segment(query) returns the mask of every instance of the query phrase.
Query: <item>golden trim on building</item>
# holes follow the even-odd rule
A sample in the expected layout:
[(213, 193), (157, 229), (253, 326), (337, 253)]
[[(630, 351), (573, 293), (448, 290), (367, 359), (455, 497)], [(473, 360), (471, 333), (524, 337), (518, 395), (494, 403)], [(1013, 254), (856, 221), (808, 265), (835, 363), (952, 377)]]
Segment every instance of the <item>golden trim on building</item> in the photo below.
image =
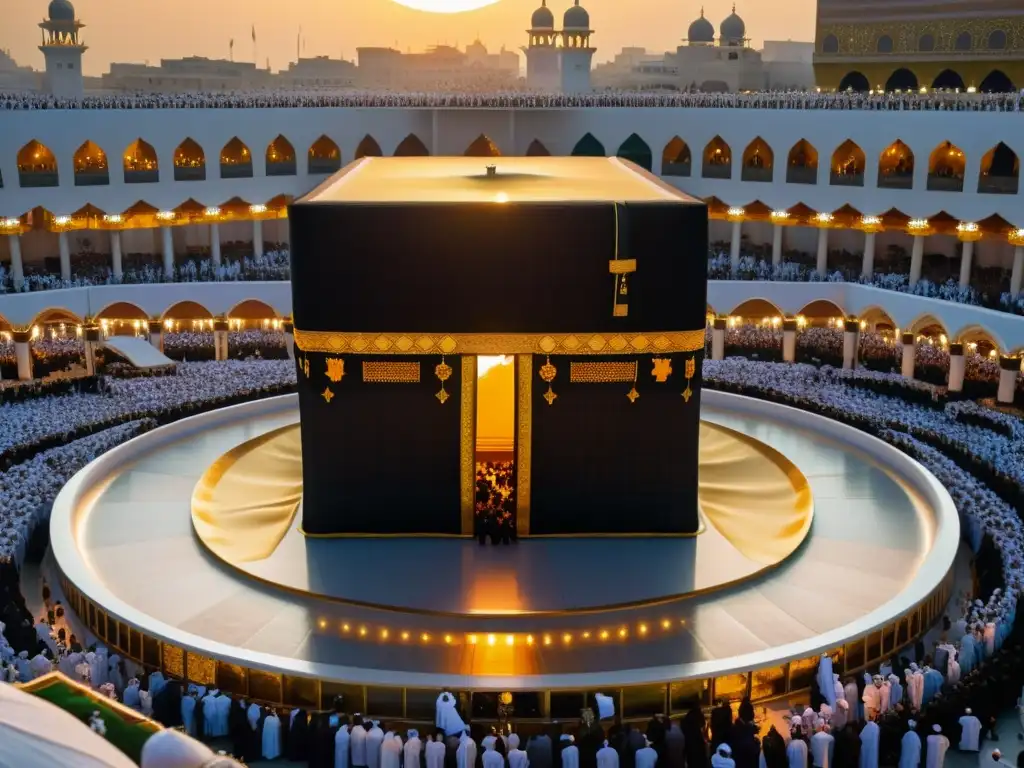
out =
[(475, 355), (461, 355), (460, 431), (460, 489), (461, 531), (463, 535), (473, 535), (475, 519), (476, 466), (475, 458), (476, 446), (476, 405), (477, 359)]
[(324, 331), (307, 331), (296, 328), (294, 334), (296, 347), (302, 351), (335, 354), (404, 355), (445, 354), (475, 355), (515, 354), (631, 355), (646, 353), (694, 352), (704, 348), (706, 330), (660, 331), (621, 333), (507, 334), (477, 334), (467, 333), (433, 334)]
[(517, 429), (515, 467), (516, 477), (516, 526), (518, 536), (528, 536), (530, 531), (531, 489), (532, 408), (533, 362), (532, 354), (518, 354), (515, 361), (517, 380), (516, 392), (517, 404)]

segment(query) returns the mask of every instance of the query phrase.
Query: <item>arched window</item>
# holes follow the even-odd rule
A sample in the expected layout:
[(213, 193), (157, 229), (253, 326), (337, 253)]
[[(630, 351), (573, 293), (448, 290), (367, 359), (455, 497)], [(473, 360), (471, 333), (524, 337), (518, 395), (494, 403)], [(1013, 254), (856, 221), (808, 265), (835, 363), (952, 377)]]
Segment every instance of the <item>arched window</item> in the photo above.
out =
[(995, 30), (989, 34), (987, 42), (987, 47), (992, 50), (1002, 50), (1006, 48), (1007, 38), (1006, 33), (1002, 30)]
[(174, 181), (203, 181), (206, 177), (205, 154), (200, 145), (190, 138), (186, 138), (175, 150), (174, 159)]
[(680, 137), (674, 136), (663, 149), (662, 168), (662, 175), (669, 176), (689, 177), (691, 173), (691, 167), (692, 159), (689, 147)]
[(501, 152), (491, 139), (485, 135), (481, 134), (465, 149), (464, 156), (471, 157), (497, 157), (501, 156)]
[(1012, 93), (1016, 91), (1014, 84), (1004, 72), (998, 69), (992, 71), (984, 78), (979, 87), (979, 90), (984, 93)]
[(919, 38), (918, 45), (918, 50), (922, 52), (932, 52), (935, 48), (935, 36), (929, 33), (926, 33)]
[(327, 174), (336, 172), (341, 166), (341, 152), (337, 144), (326, 135), (322, 135), (311, 145), (308, 152), (307, 163), (309, 174)]
[(55, 187), (59, 185), (58, 165), (55, 156), (49, 148), (36, 140), (32, 140), (18, 151), (17, 162), (19, 174), (19, 183), (21, 187)]
[(933, 81), (932, 88), (942, 90), (963, 90), (965, 87), (963, 79), (957, 72), (949, 69), (944, 69)]
[(421, 140), (414, 134), (409, 134), (396, 148), (393, 156), (428, 156), (429, 152)]
[(543, 157), (550, 156), (550, 153), (544, 144), (539, 139), (534, 139), (527, 148), (526, 155), (528, 157)]
[(742, 161), (741, 177), (743, 181), (771, 182), (773, 177), (774, 155), (769, 145), (761, 137), (757, 137), (745, 148)]
[(868, 92), (871, 88), (870, 84), (866, 76), (858, 71), (853, 71), (846, 74), (841, 80), (837, 90), (841, 92), (851, 91), (856, 92)]
[(892, 73), (885, 85), (886, 92), (895, 91), (915, 91), (919, 88), (917, 76), (911, 71), (905, 68), (899, 68)]
[(633, 132), (620, 146), (615, 156), (625, 159), (634, 163), (646, 170), (651, 171), (653, 166), (653, 157), (652, 152), (648, 144), (637, 134)]
[(266, 176), (296, 176), (296, 157), (293, 145), (282, 135), (278, 135), (268, 146), (266, 152)]
[(892, 37), (888, 35), (883, 35), (878, 38), (876, 45), (876, 52), (885, 54), (892, 53), (894, 46)]
[(833, 34), (828, 34), (823, 38), (821, 46), (821, 53), (831, 54), (838, 53), (839, 47), (839, 42), (837, 37)]
[(125, 149), (123, 156), (123, 172), (125, 184), (138, 183), (155, 183), (159, 181), (159, 167), (157, 155), (153, 147), (139, 137)]
[(972, 49), (973, 43), (972, 35), (968, 32), (964, 31), (957, 35), (954, 42), (954, 50), (961, 51), (968, 51)]
[(702, 178), (721, 179), (730, 179), (732, 167), (731, 158), (731, 147), (719, 136), (715, 136), (706, 146), (703, 153)]
[(382, 150), (379, 144), (371, 135), (366, 134), (357, 146), (354, 157), (357, 160), (366, 157), (383, 157)]
[(233, 137), (222, 149), (220, 155), (220, 174), (222, 179), (247, 178), (253, 178), (252, 157), (248, 148), (238, 137)]
[(964, 152), (949, 141), (945, 141), (933, 150), (929, 158), (927, 190), (934, 191), (962, 192), (965, 173), (966, 159)]
[(1019, 158), (1015, 152), (1005, 144), (1000, 142), (983, 156), (981, 165), (978, 189), (978, 193), (1016, 195), (1018, 191), (1020, 164)]
[(575, 145), (571, 153), (572, 156), (602, 157), (606, 156), (606, 152), (602, 143), (595, 138), (592, 134), (588, 132)]
[(787, 183), (816, 184), (818, 169), (818, 154), (815, 148), (805, 139), (801, 139), (790, 150), (787, 159)]
[(878, 186), (882, 188), (899, 189), (911, 189), (913, 184), (914, 162), (914, 155), (908, 146), (900, 140), (896, 140), (880, 154), (878, 169)]
[(830, 184), (840, 186), (855, 186), (862, 187), (864, 183), (864, 172), (866, 164), (865, 154), (861, 148), (851, 140), (846, 140), (835, 150), (831, 158), (830, 177)]
[(78, 148), (73, 157), (73, 165), (75, 186), (101, 186), (109, 184), (109, 169), (106, 154), (101, 148), (91, 141), (86, 141)]

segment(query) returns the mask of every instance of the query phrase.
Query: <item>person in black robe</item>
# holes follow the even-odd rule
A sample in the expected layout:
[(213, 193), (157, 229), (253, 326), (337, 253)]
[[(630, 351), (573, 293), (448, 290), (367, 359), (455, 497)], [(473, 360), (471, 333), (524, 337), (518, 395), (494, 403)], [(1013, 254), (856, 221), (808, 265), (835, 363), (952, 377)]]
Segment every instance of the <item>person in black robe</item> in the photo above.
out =
[(153, 699), (153, 713), (156, 720), (168, 728), (176, 728), (183, 724), (181, 708), (182, 691), (180, 683), (175, 680), (170, 680)]
[(762, 741), (762, 748), (765, 759), (766, 768), (788, 768), (788, 759), (786, 753), (786, 744), (785, 740), (772, 725)]
[(656, 714), (648, 723), (645, 736), (658, 755), (658, 762), (663, 765), (666, 763), (665, 755), (665, 743), (666, 729), (664, 721), (664, 716), (661, 714)]
[(308, 746), (307, 742), (308, 736), (308, 716), (305, 710), (300, 708), (294, 714), (291, 718), (288, 730), (287, 749), (287, 759), (294, 762), (307, 760)]
[(695, 701), (682, 721), (682, 728), (684, 736), (687, 768), (707, 768), (709, 758), (705, 734), (706, 720), (699, 702)]
[[(230, 705), (228, 721), (229, 736), (232, 743), (232, 754), (237, 758), (243, 758), (246, 753), (246, 744), (248, 725), (244, 700), (233, 700)], [(201, 715), (202, 699), (197, 697), (197, 701), (194, 720), (198, 727), (203, 721)]]
[(719, 703), (712, 711), (710, 721), (712, 749), (717, 750), (717, 747), (722, 744), (729, 744), (729, 739), (731, 735), (732, 723), (732, 711), (729, 702), (723, 699)]
[(749, 700), (745, 700), (740, 706), (737, 719), (733, 722), (727, 744), (731, 747), (735, 768), (758, 768), (760, 751), (760, 745), (757, 739), (758, 726), (754, 723), (754, 712)]
[[(193, 717), (193, 721), (196, 739), (205, 742), (205, 724), (203, 696), (197, 694)], [(123, 668), (123, 659), (119, 664), (119, 670), (123, 680), (126, 680)], [(229, 715), (229, 724), (230, 722), (230, 713)], [(233, 702), (232, 707), (235, 707)]]
[[(453, 735), (444, 739), (446, 748), (444, 764), (445, 768), (458, 768), (457, 752), (459, 744), (459, 736)], [(440, 738), (444, 738), (444, 732), (439, 730), (438, 733)]]
[(602, 729), (594, 714), (593, 710), (585, 709), (581, 714), (581, 722), (579, 728), (579, 733), (576, 744), (579, 750), (579, 762), (580, 768), (596, 768), (596, 753), (602, 748), (605, 737)]
[(856, 724), (851, 723), (836, 733), (835, 738), (833, 768), (858, 768), (861, 746), (859, 730)]

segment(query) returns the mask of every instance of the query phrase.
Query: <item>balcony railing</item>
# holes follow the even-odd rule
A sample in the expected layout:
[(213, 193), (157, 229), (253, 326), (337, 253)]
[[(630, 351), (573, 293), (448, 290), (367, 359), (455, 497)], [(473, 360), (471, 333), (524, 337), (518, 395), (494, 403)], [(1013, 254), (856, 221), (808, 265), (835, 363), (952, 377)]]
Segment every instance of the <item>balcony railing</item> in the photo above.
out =
[(838, 173), (833, 170), (830, 174), (830, 185), (837, 186), (847, 186), (864, 187), (864, 176), (863, 172), (859, 173)]
[(76, 172), (74, 175), (74, 182), (75, 186), (102, 186), (109, 185), (109, 173), (105, 170), (100, 171), (90, 171)]
[(206, 177), (206, 170), (205, 165), (195, 166), (176, 166), (174, 168), (174, 181), (205, 181)]
[(222, 179), (253, 178), (253, 167), (251, 162), (246, 163), (221, 163), (220, 168), (220, 175)]
[(124, 170), (124, 181), (126, 184), (145, 183), (159, 183), (159, 171), (155, 169), (153, 170)]
[(19, 183), (21, 187), (29, 188), (52, 187), (59, 186), (59, 175), (57, 171), (19, 171)]
[(817, 167), (795, 166), (789, 166), (787, 170), (786, 182), (794, 184), (817, 184)]
[(662, 175), (666, 176), (687, 177), (691, 175), (691, 162), (663, 162)]
[(881, 173), (878, 178), (878, 188), (909, 190), (913, 188), (913, 172), (908, 173), (892, 172), (890, 173)]
[(292, 176), (296, 175), (296, 161), (292, 159), (290, 160), (275, 162), (268, 161), (266, 165), (266, 176)]
[(731, 164), (713, 164), (705, 162), (702, 169), (702, 175), (704, 178), (717, 179), (723, 179), (727, 180), (731, 178)]
[(963, 192), (963, 176), (942, 176), (934, 174), (928, 174), (927, 189), (930, 191)]
[(766, 182), (771, 183), (773, 179), (773, 168), (744, 166), (740, 175), (742, 181), (756, 182)]

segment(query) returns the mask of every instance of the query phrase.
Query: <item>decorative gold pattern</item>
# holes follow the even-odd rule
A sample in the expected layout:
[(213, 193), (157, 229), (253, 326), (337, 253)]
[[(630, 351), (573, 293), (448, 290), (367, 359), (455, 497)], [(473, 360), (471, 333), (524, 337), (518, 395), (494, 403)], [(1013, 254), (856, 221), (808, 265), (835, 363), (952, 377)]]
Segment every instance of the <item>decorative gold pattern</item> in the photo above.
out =
[(364, 361), (362, 374), (363, 382), (370, 383), (420, 383), (420, 362), (382, 361)]
[(656, 331), (617, 334), (608, 333), (532, 334), (444, 334), (422, 335), (411, 333), (352, 333), (337, 331), (311, 331), (295, 330), (295, 345), (305, 352), (396, 355), (451, 354), (479, 354), (489, 355), (522, 354), (629, 355), (657, 353), (694, 352), (704, 348), (705, 332), (703, 328), (699, 330), (677, 331)]
[(517, 534), (521, 536), (530, 535), (531, 496), (532, 419), (533, 400), (532, 395), (533, 380), (532, 375), (533, 356), (529, 354), (518, 354), (516, 358), (517, 380), (517, 422), (516, 455), (514, 467), (516, 482), (516, 504)]
[(308, 379), (310, 375), (310, 368), (309, 361), (308, 357), (304, 357), (302, 363), (303, 370), (304, 376)]
[(637, 362), (617, 362), (604, 361), (600, 362), (570, 362), (570, 383), (593, 383), (632, 382), (636, 380)]
[(687, 385), (682, 394), (684, 401), (688, 403), (693, 394), (691, 387), (691, 380), (695, 374), (695, 357), (691, 357), (686, 360), (684, 376), (686, 377)]
[(330, 357), (326, 359), (326, 375), (331, 382), (337, 383), (341, 381), (345, 374), (344, 363), (344, 359)]
[(161, 643), (162, 649), (162, 660), (163, 668), (171, 675), (179, 679), (185, 679), (184, 656), (184, 649), (164, 642)]
[(187, 664), (188, 680), (201, 685), (214, 685), (216, 681), (216, 662), (214, 659), (191, 652), (187, 653)]
[[(949, 57), (971, 58), (982, 52), (989, 52), (988, 41), (992, 32), (1001, 31), (1006, 34), (1006, 47), (997, 51), (1001, 55), (1024, 49), (1024, 18), (975, 18), (965, 17), (951, 19), (924, 19), (909, 21), (873, 21), (852, 23), (818, 24), (816, 56), (898, 56), (902, 54), (927, 54), (946, 53)], [(822, 42), (828, 35), (834, 35), (838, 42), (838, 50), (830, 55), (821, 50)], [(956, 39), (965, 32), (971, 35), (971, 48), (967, 50), (956, 50)], [(879, 38), (889, 36), (893, 42), (891, 55), (880, 53), (878, 49)], [(921, 52), (920, 41), (927, 34), (934, 39), (934, 49)]]
[(668, 378), (672, 373), (671, 358), (652, 358), (652, 375), (657, 383), (666, 383)]
[(635, 272), (637, 268), (637, 259), (614, 259), (609, 261), (609, 273), (617, 275), (621, 275)]
[(554, 393), (551, 385), (557, 374), (557, 370), (555, 366), (550, 363), (550, 356), (546, 358), (546, 362), (539, 370), (539, 377), (549, 385), (547, 391), (543, 396), (550, 407), (558, 395)]
[(451, 366), (447, 365), (443, 356), (442, 357), (441, 363), (435, 366), (435, 375), (441, 383), (441, 390), (435, 396), (442, 405), (449, 399), (449, 395), (445, 389), (445, 383), (451, 376), (453, 372)]
[(624, 304), (616, 303), (613, 312), (613, 316), (618, 317), (624, 317), (628, 316), (628, 304)]
[(461, 361), (460, 420), (460, 486), (461, 532), (465, 535), (472, 535), (474, 526), (474, 508), (476, 485), (475, 444), (476, 440), (476, 409), (477, 357), (472, 355), (462, 355)]
[(321, 394), (326, 403), (330, 404), (330, 403), (334, 396), (334, 394), (329, 387), (325, 387), (325, 390)]
[(634, 403), (640, 397), (640, 393), (636, 389), (634, 385), (629, 391), (626, 396), (629, 399), (630, 403)]

